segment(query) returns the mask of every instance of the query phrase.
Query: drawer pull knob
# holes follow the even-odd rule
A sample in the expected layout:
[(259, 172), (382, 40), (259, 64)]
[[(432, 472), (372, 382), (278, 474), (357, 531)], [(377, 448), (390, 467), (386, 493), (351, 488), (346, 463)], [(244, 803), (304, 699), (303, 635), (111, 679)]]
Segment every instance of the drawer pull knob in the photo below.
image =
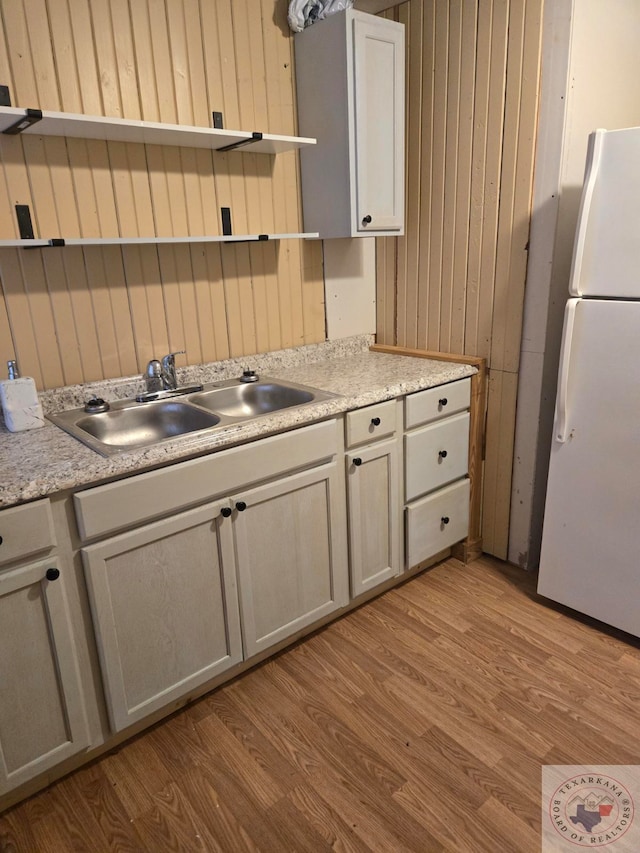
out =
[(438, 456), (442, 459), (446, 458), (447, 456), (448, 455), (446, 450), (440, 450)]
[(358, 457), (357, 457), (353, 459), (353, 464), (356, 466), (360, 466), (362, 463), (362, 459)]
[(441, 521), (443, 525), (448, 525), (450, 521), (450, 518), (447, 516), (445, 516), (441, 518)]
[(54, 581), (58, 579), (60, 575), (60, 571), (56, 568), (49, 568), (46, 572), (45, 576), (48, 581)]
[(363, 225), (366, 225), (371, 223), (372, 222), (372, 218), (371, 215), (365, 215), (362, 220)]
[(240, 512), (246, 511), (247, 505), (244, 501), (237, 501), (235, 505), (237, 510)]
[(381, 420), (379, 417), (375, 417), (371, 419), (371, 424), (375, 427), (379, 426), (381, 422)]
[(223, 507), (221, 510), (221, 515), (225, 518), (226, 518), (230, 517), (232, 513), (232, 509), (229, 507)]
[(446, 398), (441, 398), (439, 401), (439, 405), (442, 407), (446, 406), (448, 403), (448, 399)]
[(2, 535), (1, 537), (0, 535), (0, 545), (2, 545), (3, 539)]

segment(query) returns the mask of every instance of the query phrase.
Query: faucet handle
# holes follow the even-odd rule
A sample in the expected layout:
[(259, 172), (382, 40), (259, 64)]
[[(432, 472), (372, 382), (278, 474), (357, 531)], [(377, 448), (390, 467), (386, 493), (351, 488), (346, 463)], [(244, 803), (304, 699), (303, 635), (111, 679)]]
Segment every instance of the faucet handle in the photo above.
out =
[(159, 360), (153, 359), (148, 362), (144, 377), (146, 386), (147, 393), (159, 391), (163, 389), (162, 370), (162, 366)]

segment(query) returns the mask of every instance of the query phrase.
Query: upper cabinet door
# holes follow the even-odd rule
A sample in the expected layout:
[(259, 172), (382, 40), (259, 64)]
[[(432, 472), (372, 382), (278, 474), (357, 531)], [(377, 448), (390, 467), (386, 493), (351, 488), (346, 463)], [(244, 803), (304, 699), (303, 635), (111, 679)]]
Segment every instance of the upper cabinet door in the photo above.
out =
[(319, 232), (320, 238), (402, 235), (404, 225), (404, 25), (349, 9), (329, 16), (295, 35), (295, 52), (299, 132), (317, 137), (317, 145), (300, 151), (304, 221), (305, 231)]
[(357, 16), (353, 21), (354, 57), (354, 75), (356, 204), (353, 210), (354, 216), (353, 229), (359, 232), (386, 230), (399, 232), (403, 230), (404, 208), (404, 28), (386, 20), (368, 16)]

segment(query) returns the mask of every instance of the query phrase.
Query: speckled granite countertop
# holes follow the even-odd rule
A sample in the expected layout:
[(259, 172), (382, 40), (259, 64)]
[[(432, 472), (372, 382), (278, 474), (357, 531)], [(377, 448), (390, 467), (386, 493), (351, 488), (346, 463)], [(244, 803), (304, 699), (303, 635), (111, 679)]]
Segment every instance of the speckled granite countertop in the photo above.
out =
[[(328, 401), (285, 410), (207, 435), (192, 434), (148, 448), (104, 458), (52, 424), (28, 432), (10, 433), (0, 424), (0, 508), (25, 501), (131, 474), (233, 445), (405, 394), (446, 383), (475, 373), (475, 367), (453, 363), (368, 352), (371, 336), (360, 336), (341, 341), (178, 370), (179, 384), (219, 381), (238, 376), (246, 364), (267, 376), (312, 386), (339, 395)], [(45, 392), (40, 396), (45, 413), (77, 407), (95, 393), (111, 401), (135, 395), (142, 390), (141, 380), (135, 377)]]

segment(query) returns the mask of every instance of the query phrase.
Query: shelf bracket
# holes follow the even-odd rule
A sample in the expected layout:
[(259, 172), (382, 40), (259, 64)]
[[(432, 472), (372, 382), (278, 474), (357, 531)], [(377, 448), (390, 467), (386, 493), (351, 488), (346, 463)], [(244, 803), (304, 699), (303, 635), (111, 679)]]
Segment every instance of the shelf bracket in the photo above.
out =
[(242, 140), (217, 149), (216, 150), (220, 152), (225, 152), (229, 151), (252, 144), (263, 139), (263, 133), (254, 131), (250, 139)]
[(0, 85), (0, 106), (5, 106), (10, 107), (11, 103), (10, 90), (8, 85)]
[(223, 236), (232, 236), (231, 211), (229, 207), (221, 207), (221, 211), (222, 231)]
[(16, 204), (15, 208), (20, 238), (26, 240), (34, 239), (34, 234), (29, 205), (23, 204)]
[(5, 134), (10, 135), (16, 135), (21, 133), (29, 127), (43, 118), (43, 112), (39, 109), (26, 108), (25, 116), (21, 118), (12, 125), (1, 131)]

